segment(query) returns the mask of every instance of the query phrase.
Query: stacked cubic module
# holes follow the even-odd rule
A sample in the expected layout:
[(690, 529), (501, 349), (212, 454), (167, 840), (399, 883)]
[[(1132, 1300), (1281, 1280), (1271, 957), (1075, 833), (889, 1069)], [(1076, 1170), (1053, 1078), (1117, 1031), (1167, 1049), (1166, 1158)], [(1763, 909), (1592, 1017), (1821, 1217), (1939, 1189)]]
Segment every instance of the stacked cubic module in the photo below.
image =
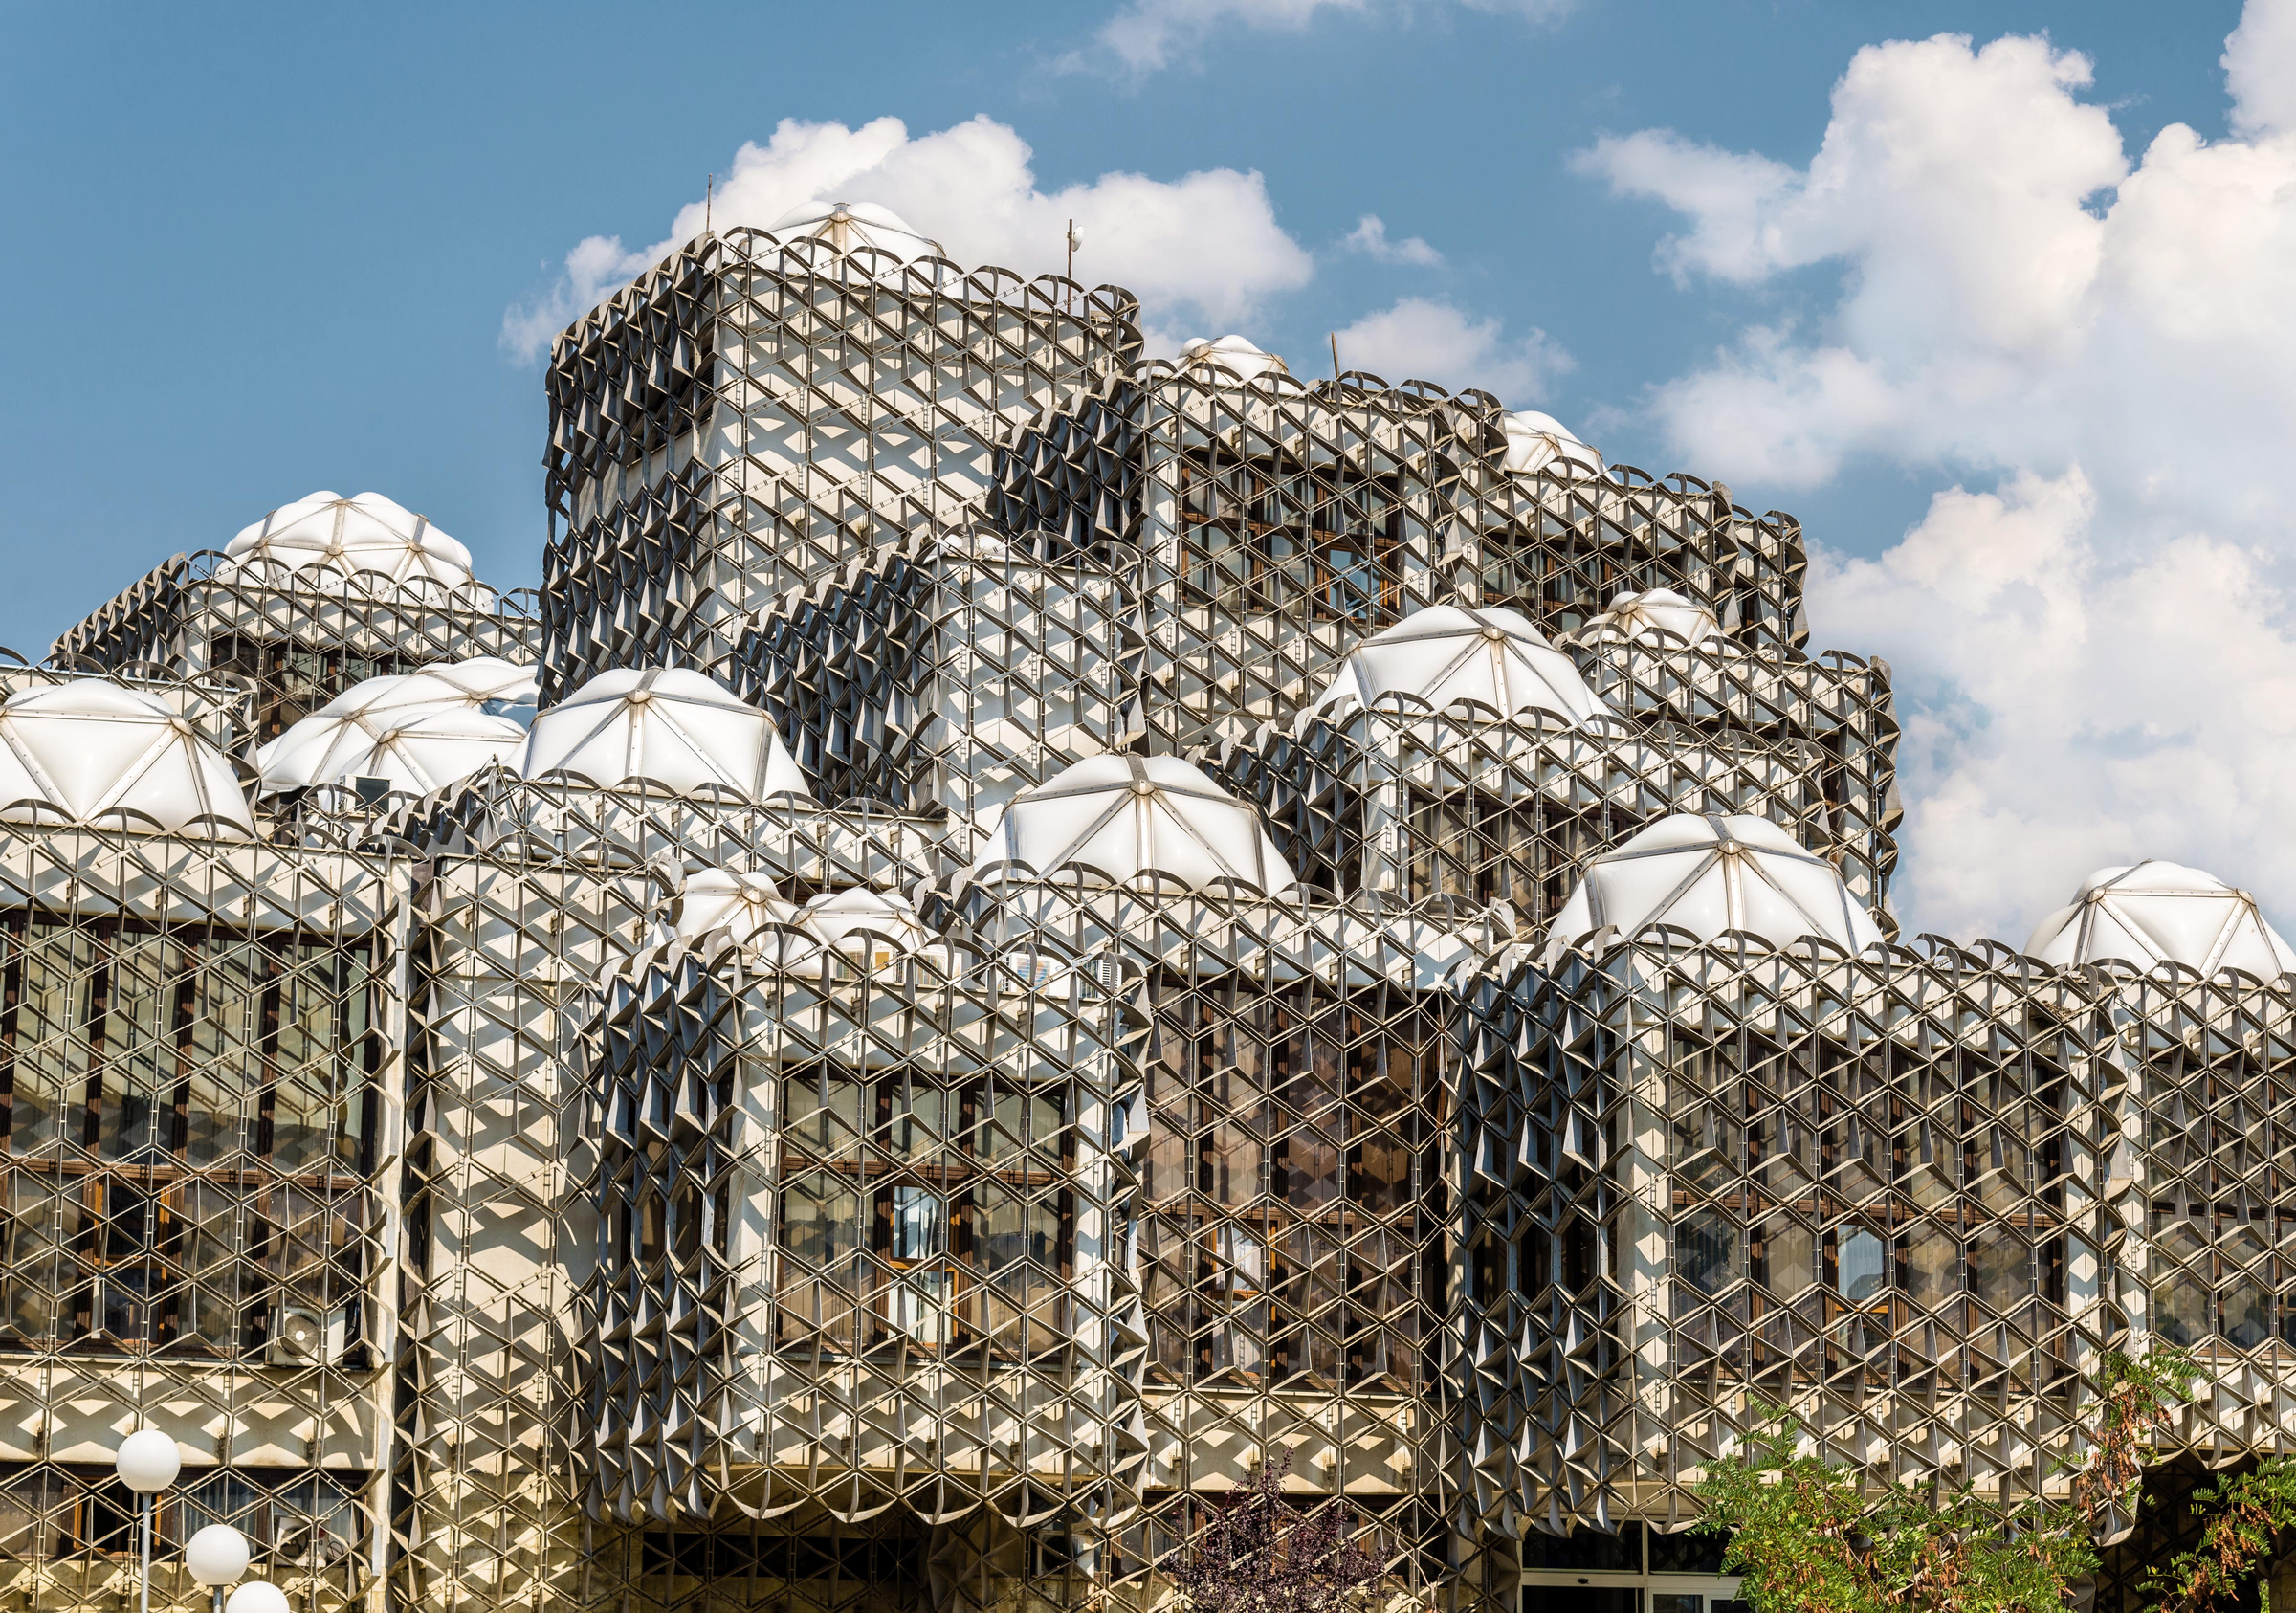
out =
[(363, 680), (482, 654), (533, 663), (541, 638), (530, 589), (501, 594), (475, 580), (466, 547), (380, 494), (364, 493), (349, 499), (322, 491), (283, 507), (238, 534), (225, 549), (172, 558), (55, 640), (53, 653), (59, 666), (167, 677), (244, 680), (254, 710), (242, 739), (250, 747), (267, 741)]
[(822, 811), (806, 799), (767, 716), (691, 674), (607, 673), (537, 718), (520, 761), (535, 776), (492, 767), (396, 811), (389, 837), (424, 853), (408, 1094), (408, 1310), (398, 1345), (397, 1462), (393, 1477), (393, 1597), (403, 1605), (586, 1604), (604, 1594), (601, 1564), (613, 1562), (585, 1515), (575, 1463), (591, 1437), (583, 1421), (582, 1368), (595, 1338), (578, 1320), (594, 1248), (580, 1164), (586, 1134), (578, 1039), (600, 981), (649, 944), (652, 917), (688, 868), (732, 859), (788, 889), (834, 893), (914, 877), (932, 825)]
[(736, 686), (774, 716), (825, 800), (872, 799), (906, 808), (981, 817), (1080, 760), (1123, 749), (1140, 734), (1139, 670), (1145, 649), (1137, 601), (1124, 572), (1040, 535), (1011, 539), (979, 527), (971, 532), (918, 534), (757, 614), (738, 649)]
[(2106, 1181), (2117, 1197), (2129, 1242), (2118, 1270), (2132, 1334), (2195, 1353), (2207, 1374), (2206, 1390), (2185, 1404), (2175, 1443), (2211, 1466), (2295, 1446), (2296, 1291), (2284, 1254), (2290, 1231), (2288, 1067), (2296, 1017), (2296, 953), (2265, 921), (2251, 896), (2200, 871), (2155, 860), (2090, 874), (2068, 906), (2043, 918), (2027, 947), (2038, 959), (2090, 978), (2109, 995), (2128, 1083), (2121, 1133)]
[(1542, 929), (1559, 913), (1588, 858), (1655, 819), (1678, 811), (1767, 816), (1842, 867), (1855, 860), (1834, 837), (1834, 817), (1819, 775), (1822, 752), (1808, 741), (1777, 737), (1734, 742), (1622, 721), (1566, 656), (1512, 608), (1438, 606), (1416, 612), (1352, 648), (1317, 698), (1295, 718), (1208, 748), (1207, 765), (1262, 808), (1297, 871), (1332, 892), (1380, 891), (1412, 902), (1440, 897), (1507, 905), (1519, 923)]
[(1563, 642), (1607, 707), (1658, 740), (1746, 756), (1779, 755), (1823, 800), (1823, 821), (1800, 838), (1834, 860), (1850, 890), (1891, 936), (1896, 932), (1885, 899), (1897, 856), (1894, 835), (1903, 814), (1895, 783), (1896, 728), (1887, 665), (1832, 650), (1812, 657), (1777, 642), (1749, 646), (1727, 632), (1706, 608), (1667, 588), (1620, 595)]
[(544, 566), (545, 697), (613, 666), (688, 665), (726, 679), (747, 619), (775, 600), (909, 534), (972, 521), (990, 483), (995, 444), (1008, 426), (1137, 359), (1137, 299), (1112, 287), (1089, 292), (1052, 276), (1028, 281), (1001, 269), (961, 270), (923, 238), (849, 209), (803, 210), (770, 232), (745, 229), (699, 237), (561, 335), (551, 356), (547, 495), (554, 529)]
[[(1131, 1177), (1122, 1119), (1138, 1083), (1135, 1009), (1058, 945), (997, 953), (959, 934), (929, 937), (905, 901), (877, 893), (801, 909), (747, 879), (690, 881), (663, 942), (610, 980), (590, 1050), (596, 1253), (584, 1310), (596, 1337), (585, 1369), (585, 1482), (602, 1555), (644, 1606), (723, 1601), (738, 1583), (835, 1602), (836, 1571), (841, 1558), (907, 1556), (931, 1606), (987, 1608), (1013, 1580), (1061, 1580), (1064, 1605), (1093, 1581), (1097, 1534), (1126, 1511), (1141, 1457), (1138, 1303), (1122, 1252)], [(845, 1596), (887, 1597), (891, 1584), (848, 1573)]]
[(1548, 1535), (1639, 1520), (1671, 1531), (1694, 1521), (1694, 1484), (1770, 1404), (1797, 1414), (1824, 1454), (1888, 1480), (1962, 1482), (2007, 1503), (2064, 1482), (2057, 1463), (2077, 1456), (2086, 1387), (2126, 1318), (2108, 1276), (2123, 1238), (2105, 1178), (2119, 1142), (2123, 1079), (2111, 994), (2096, 982), (1998, 946), (1889, 948), (1832, 869), (1760, 819), (1666, 820), (1597, 858), (1541, 951), (1503, 956), (1474, 983), (1474, 1030), (1456, 1148), (1465, 1178), (1458, 1367), (1465, 1381), (1465, 1483), (1503, 1558), (1485, 1573), (1503, 1578)]
[(1803, 560), (1799, 527), (1782, 516), (1755, 520), (1689, 477), (1657, 484), (1627, 469), (1604, 472), (1590, 452), (1565, 435), (1561, 453), (1544, 417), (1509, 415), (1486, 393), (1451, 397), (1420, 382), (1390, 389), (1367, 376), (1311, 386), (1291, 377), (1280, 361), (1232, 338), (1189, 349), (1178, 364), (1149, 363), (1049, 409), (1015, 432), (1000, 453), (989, 516), (1008, 533), (1051, 532), (1085, 553), (1134, 552), (1149, 646), (1142, 681), (1151, 745), (1178, 753), (1294, 715), (1356, 641), (1429, 604), (1508, 605), (1556, 635), (1583, 626), (1621, 591), (1677, 589), (1711, 611), (1744, 645), (1798, 648), (1807, 635), (1798, 619)]
[(386, 853), (310, 852), (262, 843), (226, 750), (148, 689), (94, 678), (44, 678), (0, 706), (0, 1157), (7, 1176), (0, 1327), (0, 1593), (28, 1608), (123, 1606), (136, 1583), (133, 1499), (113, 1475), (114, 1449), (138, 1425), (164, 1430), (184, 1453), (184, 1473), (157, 1501), (154, 1606), (204, 1610), (208, 1597), (182, 1569), (180, 1544), (206, 1523), (232, 1522), (258, 1545), (273, 1579), (312, 1609), (369, 1606), (386, 1558), (379, 1529), (391, 1441), (389, 1368), (397, 1321), (405, 979), (409, 918), (408, 864)]
[(1278, 1464), (1300, 1503), (1349, 1505), (1387, 1572), (1415, 1594), (1433, 1594), (1445, 1579), (1448, 1501), (1438, 1340), (1450, 1261), (1443, 1139), (1454, 1072), (1446, 975), (1493, 940), (1490, 923), (1466, 905), (1345, 902), (1300, 888), (1254, 813), (1175, 759), (1112, 758), (1083, 763), (1010, 806), (968, 874), (938, 900), (996, 946), (1054, 930), (1131, 982), (1148, 1021), (1138, 1146), (1145, 1152), (1132, 1220), (1148, 1337), (1143, 1379), (1149, 1456), (1138, 1475), (1139, 1509), (1106, 1549), (1105, 1580), (1156, 1602), (1155, 1571), (1201, 1522), (1204, 1506), (1264, 1462)]

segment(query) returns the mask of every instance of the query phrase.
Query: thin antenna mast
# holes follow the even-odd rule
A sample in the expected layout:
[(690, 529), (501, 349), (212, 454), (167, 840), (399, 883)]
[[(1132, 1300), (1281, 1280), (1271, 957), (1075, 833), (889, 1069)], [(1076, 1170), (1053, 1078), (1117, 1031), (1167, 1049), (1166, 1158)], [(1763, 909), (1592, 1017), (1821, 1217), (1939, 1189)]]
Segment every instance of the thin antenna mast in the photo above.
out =
[(1066, 241), (1067, 254), (1067, 270), (1065, 277), (1069, 288), (1063, 293), (1072, 311), (1074, 284), (1074, 261), (1076, 252), (1081, 243), (1073, 218), (1067, 220)]
[(705, 234), (710, 232), (714, 202), (714, 172), (709, 175), (705, 191)]
[(1338, 386), (1341, 375), (1336, 332), (1330, 332), (1329, 336), (1332, 359), (1334, 368), (1335, 387)]

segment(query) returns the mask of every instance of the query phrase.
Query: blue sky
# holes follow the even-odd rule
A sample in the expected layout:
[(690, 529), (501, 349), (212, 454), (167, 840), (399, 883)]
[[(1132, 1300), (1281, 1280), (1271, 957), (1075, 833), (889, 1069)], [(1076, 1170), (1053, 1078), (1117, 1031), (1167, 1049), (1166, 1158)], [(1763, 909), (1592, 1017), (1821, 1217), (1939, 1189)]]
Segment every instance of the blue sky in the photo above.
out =
[[(1795, 510), (1840, 574), (1818, 598), (1821, 643), (1889, 652), (1910, 703), (1910, 781), (1974, 801), (1954, 822), (2041, 834), (2080, 808), (2113, 827), (2047, 864), (2044, 886), (2090, 852), (2226, 857), (2271, 835), (2277, 775), (2224, 780), (2229, 806), (2187, 834), (2171, 800), (2126, 794), (2127, 759), (2219, 740), (2180, 733), (2175, 710), (2086, 710), (2077, 672), (2053, 671), (2064, 802), (2013, 788), (2012, 695), (1961, 675), (1966, 647), (2018, 637), (2019, 587), (2051, 598), (2039, 571), (1977, 600), (1937, 597), (1934, 573), (1985, 519), (2047, 529), (2025, 561), (2071, 583), (2090, 645), (2114, 608), (2096, 586), (2189, 539), (2246, 556), (2252, 661), (2212, 676), (2290, 675), (2280, 565), (2296, 544), (2262, 485), (2202, 520), (2114, 526), (2120, 448), (2069, 396), (2096, 386), (2013, 340), (1930, 392), (1911, 391), (1884, 326), (1918, 345), (1985, 318), (1937, 236), (2002, 260), (2088, 251), (2078, 221), (2021, 245), (2019, 198), (1962, 208), (1955, 192), (2000, 166), (2108, 221), (2120, 174), (2096, 143), (2106, 127), (2133, 170), (2164, 127), (2186, 124), (2201, 146), (2275, 161), (2285, 133), (2255, 88), (2237, 130), (2221, 64), (2239, 4), (1631, 4), (1610, 0), (1131, 0), (1125, 6), (11, 7), (0, 80), (14, 384), (0, 393), (0, 533), (12, 564), (0, 638), (27, 653), (170, 552), (219, 545), (268, 509), (317, 488), (385, 491), (471, 544), (489, 582), (535, 583), (542, 541), (541, 372), (505, 341), (505, 315), (563, 294), (566, 254), (587, 236), (657, 243), (705, 183), (780, 125), (900, 120), (916, 140), (984, 116), (1025, 144), (1039, 195), (1126, 170), (1164, 184), (1205, 169), (1260, 174), (1270, 220), (1307, 266), (1230, 299), (1239, 329), (1314, 370), (1326, 339), (1406, 301), (1444, 308), (1485, 344), (1484, 364), (1618, 460), (1727, 480), (1741, 503)], [(1924, 916), (1964, 930), (2028, 911), (1949, 877), (1944, 822), (1910, 834)], [(1948, 33), (2037, 36), (2027, 53), (1873, 55), (1874, 99), (1836, 99), (1860, 49)], [(1947, 180), (1883, 176), (1854, 150), (1914, 117)], [(2229, 284), (2205, 292), (2274, 342), (2287, 308)], [(1985, 394), (1960, 435), (1932, 429), (2003, 366), (2049, 385)], [(2280, 229), (2273, 202), (2219, 196), (2219, 216)], [(1954, 612), (1948, 655), (1903, 622), (1923, 608)], [(2051, 408), (2080, 428), (1996, 452)], [(2248, 876), (2296, 904), (2296, 855)], [(2183, 354), (2171, 386), (2208, 395), (2207, 354)], [(1169, 335), (1218, 334), (1183, 298), (1163, 316)], [(1346, 244), (1368, 213), (1383, 221), (1389, 260)], [(1142, 28), (1165, 30), (1162, 64), (1122, 59)], [(1963, 127), (1986, 129), (2002, 157), (1954, 149)], [(2259, 45), (2255, 84), (2296, 69)], [(1806, 172), (1833, 127), (1849, 158)], [(1830, 354), (1866, 379), (1837, 393)], [(1919, 525), (1935, 552), (1893, 548)]]

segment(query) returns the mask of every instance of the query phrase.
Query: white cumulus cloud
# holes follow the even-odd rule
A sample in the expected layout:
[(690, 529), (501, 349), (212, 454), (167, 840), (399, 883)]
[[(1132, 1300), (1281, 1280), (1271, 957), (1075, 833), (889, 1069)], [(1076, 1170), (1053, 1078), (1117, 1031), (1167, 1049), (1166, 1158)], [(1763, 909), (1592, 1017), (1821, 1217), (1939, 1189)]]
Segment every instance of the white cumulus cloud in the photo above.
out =
[(2296, 858), (2281, 828), (2296, 806), (2287, 730), (2296, 680), (2296, 521), (2278, 481), (2296, 424), (2296, 0), (2252, 0), (2224, 55), (2233, 138), (2213, 141), (2172, 123), (2132, 160), (2108, 110), (2086, 100), (2087, 59), (2042, 38), (1895, 40), (1859, 51), (1835, 89), (1822, 145), (1802, 169), (1653, 129), (1601, 142), (1578, 160), (1622, 194), (1658, 199), (1685, 220), (1657, 259), (1680, 282), (1758, 287), (1817, 265), (1840, 270), (1840, 293), (1812, 316), (1747, 325), (1707, 365), (1653, 390), (1650, 406), (1689, 465), (1737, 485), (1820, 486), (1866, 455), (1935, 475), (1942, 487), (1923, 522), (1877, 560), (1844, 561), (1816, 532), (1811, 620), (1821, 642), (1887, 656), (1898, 670), (1909, 816), (1897, 902), (1913, 926), (2023, 938), (2090, 867), (2152, 854), (2195, 863), (2255, 890), (2283, 921), (2296, 926)]
[(1378, 215), (1367, 213), (1361, 216), (1356, 228), (1342, 241), (1343, 246), (1383, 263), (1427, 267), (1440, 266), (1444, 261), (1442, 254), (1423, 238), (1411, 235), (1399, 241), (1389, 239), (1384, 223)]
[[(1095, 32), (1096, 52), (1072, 54), (1063, 64), (1072, 68), (1102, 60), (1137, 77), (1195, 59), (1217, 33), (1231, 28), (1297, 32), (1326, 13), (1407, 15), (1415, 10), (1439, 8), (1446, 0), (1129, 0)], [(1517, 15), (1534, 22), (1552, 22), (1571, 10), (1576, 0), (1448, 0), (1469, 11)]]
[(1487, 390), (1517, 407), (1541, 400), (1554, 379), (1575, 368), (1575, 360), (1536, 327), (1518, 338), (1509, 338), (1499, 318), (1476, 320), (1446, 302), (1407, 297), (1385, 310), (1370, 314), (1336, 333), (1342, 366), (1373, 373), (1392, 383), (1415, 378), (1435, 381), (1452, 390), (1472, 387)]
[[(1123, 285), (1142, 298), (1144, 321), (1159, 331), (1190, 320), (1228, 326), (1249, 316), (1268, 297), (1307, 283), (1314, 257), (1279, 225), (1261, 175), (1229, 168), (1201, 170), (1166, 180), (1120, 171), (1048, 192), (1035, 183), (1030, 148), (1012, 128), (982, 116), (944, 130), (913, 138), (899, 119), (880, 118), (859, 127), (783, 120), (765, 144), (743, 144), (706, 207), (711, 224), (765, 227), (807, 200), (869, 201), (888, 207), (966, 267), (993, 264), (1031, 275), (1064, 268), (1067, 224), (1073, 219), (1083, 243), (1075, 264), (1079, 281)], [(570, 252), (555, 285), (506, 311), (501, 336), (506, 347), (528, 360), (545, 350), (556, 331), (703, 229), (706, 200), (697, 196), (679, 210), (665, 239), (632, 250), (616, 237), (588, 236)]]

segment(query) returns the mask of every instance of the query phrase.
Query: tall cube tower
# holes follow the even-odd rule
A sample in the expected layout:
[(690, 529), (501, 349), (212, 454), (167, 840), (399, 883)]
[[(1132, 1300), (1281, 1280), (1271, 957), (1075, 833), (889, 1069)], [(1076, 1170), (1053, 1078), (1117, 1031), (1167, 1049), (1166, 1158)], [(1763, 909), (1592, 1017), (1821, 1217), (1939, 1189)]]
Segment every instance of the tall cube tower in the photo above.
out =
[(607, 667), (674, 662), (716, 674), (731, 664), (746, 619), (771, 601), (915, 532), (961, 522), (978, 510), (993, 480), (995, 443), (1013, 426), (1138, 359), (1137, 298), (1112, 287), (1090, 292), (1053, 276), (1027, 281), (1002, 268), (960, 269), (880, 208), (829, 206), (772, 232), (743, 229), (699, 237), (558, 338), (551, 363), (547, 494), (554, 522), (543, 585), (545, 701)]

